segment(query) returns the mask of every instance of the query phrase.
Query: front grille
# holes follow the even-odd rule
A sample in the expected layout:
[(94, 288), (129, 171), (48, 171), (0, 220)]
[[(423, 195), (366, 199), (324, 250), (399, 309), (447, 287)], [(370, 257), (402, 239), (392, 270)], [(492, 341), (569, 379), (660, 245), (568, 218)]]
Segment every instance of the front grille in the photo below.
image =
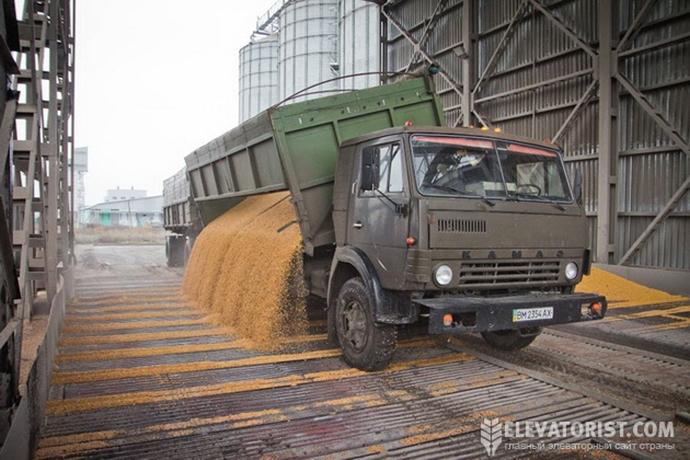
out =
[(438, 219), (437, 224), (437, 231), (443, 233), (485, 233), (487, 230), (485, 220), (475, 219)]
[(545, 261), (540, 259), (539, 261), (506, 261), (469, 263), (465, 262), (461, 264), (459, 275), (459, 283), (464, 286), (490, 285), (537, 284), (550, 283), (558, 281), (560, 269), (558, 260)]

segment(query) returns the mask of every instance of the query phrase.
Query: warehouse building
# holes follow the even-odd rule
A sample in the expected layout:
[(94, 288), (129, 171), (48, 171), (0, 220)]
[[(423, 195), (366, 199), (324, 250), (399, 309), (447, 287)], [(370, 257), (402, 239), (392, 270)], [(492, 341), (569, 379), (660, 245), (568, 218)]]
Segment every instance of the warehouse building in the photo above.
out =
[(83, 226), (96, 226), (113, 227), (122, 226), (127, 227), (162, 226), (162, 218), (163, 198), (162, 194), (157, 196), (135, 198), (120, 200), (113, 199), (84, 208), (80, 212), (80, 224)]

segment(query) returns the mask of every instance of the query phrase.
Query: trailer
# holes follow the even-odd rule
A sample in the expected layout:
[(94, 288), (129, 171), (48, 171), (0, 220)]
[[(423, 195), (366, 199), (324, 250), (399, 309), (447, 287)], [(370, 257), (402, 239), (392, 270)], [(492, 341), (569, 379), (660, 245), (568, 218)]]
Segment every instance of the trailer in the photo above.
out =
[(163, 197), (164, 201), (163, 216), (163, 226), (170, 234), (166, 236), (166, 256), (168, 267), (184, 266), (189, 256), (195, 238), (201, 227), (197, 210), (190, 193), (188, 180), (185, 167), (163, 182)]
[(481, 333), (490, 345), (506, 351), (528, 346), (546, 325), (602, 319), (606, 311), (606, 299), (596, 294), (575, 294), (574, 288), (590, 265), (584, 209), (580, 205), (581, 185), (578, 177), (571, 186), (557, 145), (485, 130), (442, 127), (444, 117), (429, 78), (417, 78), (386, 85), (268, 109), (185, 157), (192, 195), (205, 225), (250, 195), (289, 190), (303, 239), (305, 279), (310, 293), (326, 299), (329, 337), (340, 345), (346, 362), (365, 371), (386, 368), (394, 352), (398, 327), (426, 320), (431, 334)]

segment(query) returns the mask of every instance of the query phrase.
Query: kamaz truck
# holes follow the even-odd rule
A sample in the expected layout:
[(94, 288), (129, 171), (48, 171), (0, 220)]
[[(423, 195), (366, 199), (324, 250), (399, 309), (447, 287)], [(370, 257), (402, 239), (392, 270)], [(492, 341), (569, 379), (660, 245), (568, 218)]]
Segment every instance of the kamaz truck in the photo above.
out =
[(345, 362), (363, 370), (385, 369), (395, 351), (398, 326), (425, 321), (431, 334), (480, 333), (491, 346), (509, 351), (529, 345), (546, 325), (602, 319), (606, 313), (606, 299), (596, 294), (574, 293), (575, 286), (590, 269), (586, 219), (580, 202), (581, 180), (569, 180), (557, 145), (481, 129), (442, 127), (443, 115), (429, 79), (417, 78), (377, 87), (268, 109), (185, 157), (193, 200), (205, 225), (249, 195), (289, 190), (303, 239), (305, 280), (311, 294), (326, 298), (328, 336), (341, 346)]

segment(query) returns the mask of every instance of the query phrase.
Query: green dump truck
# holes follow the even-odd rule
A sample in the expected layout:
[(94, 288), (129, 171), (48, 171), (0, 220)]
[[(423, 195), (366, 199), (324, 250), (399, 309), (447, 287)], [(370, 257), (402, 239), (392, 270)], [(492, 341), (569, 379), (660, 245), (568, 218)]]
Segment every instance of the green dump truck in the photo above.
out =
[(585, 214), (578, 202), (582, 187), (578, 179), (571, 188), (558, 146), (478, 129), (442, 128), (443, 115), (429, 79), (420, 78), (268, 109), (185, 157), (193, 197), (204, 225), (250, 195), (289, 189), (304, 242), (305, 277), (309, 292), (326, 299), (329, 337), (340, 345), (347, 363), (363, 370), (378, 370), (387, 366), (396, 347), (397, 327), (426, 319), (431, 334), (481, 333), (490, 345), (507, 351), (530, 345), (545, 325), (600, 319), (606, 314), (606, 299), (596, 294), (574, 293), (574, 287), (590, 269)]

